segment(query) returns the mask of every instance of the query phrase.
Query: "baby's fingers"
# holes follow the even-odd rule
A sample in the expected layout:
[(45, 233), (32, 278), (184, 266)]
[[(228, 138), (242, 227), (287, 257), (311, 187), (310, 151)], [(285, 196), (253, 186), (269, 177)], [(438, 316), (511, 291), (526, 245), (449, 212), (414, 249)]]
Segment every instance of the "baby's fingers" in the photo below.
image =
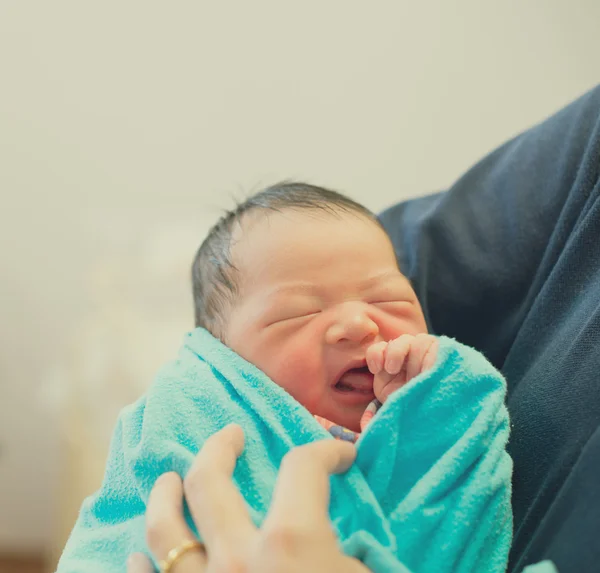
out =
[(372, 345), (367, 349), (366, 356), (367, 365), (371, 373), (375, 375), (379, 373), (384, 368), (385, 351), (387, 347), (388, 343), (384, 341), (382, 341)]
[(406, 359), (410, 352), (411, 344), (414, 339), (413, 335), (402, 335), (399, 337), (389, 342), (387, 346), (384, 369), (388, 373), (394, 375), (399, 374), (403, 367)]
[(436, 338), (427, 334), (420, 334), (415, 337), (413, 342), (410, 354), (407, 359), (406, 372), (406, 379), (409, 381), (423, 372), (431, 368), (435, 362), (437, 355), (438, 342)]

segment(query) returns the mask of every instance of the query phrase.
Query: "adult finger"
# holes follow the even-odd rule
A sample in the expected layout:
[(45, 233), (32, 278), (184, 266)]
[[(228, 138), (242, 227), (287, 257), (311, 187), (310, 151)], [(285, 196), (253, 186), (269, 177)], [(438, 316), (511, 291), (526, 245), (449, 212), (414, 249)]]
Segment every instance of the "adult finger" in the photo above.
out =
[(127, 563), (127, 573), (154, 573), (155, 571), (151, 562), (144, 554), (140, 553), (134, 553), (128, 558)]
[(330, 490), (329, 478), (330, 474), (344, 472), (351, 466), (356, 456), (356, 449), (354, 445), (347, 442), (336, 440), (322, 440), (292, 449), (285, 457), (282, 462), (270, 509), (263, 527), (289, 528), (295, 530), (331, 530), (328, 510)]
[(185, 496), (196, 526), (210, 553), (211, 565), (215, 560), (232, 559), (244, 552), (246, 546), (256, 529), (251, 520), (245, 501), (232, 480), (232, 474), (239, 456), (244, 448), (244, 436), (241, 427), (231, 424), (207, 439), (184, 481)]
[(343, 573), (372, 573), (362, 562), (355, 558), (344, 556), (340, 565), (339, 571), (343, 571)]
[[(183, 488), (181, 479), (177, 474), (170, 472), (159, 477), (154, 486), (149, 499), (146, 514), (146, 529), (148, 545), (153, 555), (158, 562), (165, 560), (171, 550), (181, 547), (184, 543), (195, 540), (195, 536), (187, 525), (183, 515)], [(206, 556), (203, 550), (193, 549), (184, 553), (177, 561), (177, 573), (196, 573), (203, 570), (206, 563)]]

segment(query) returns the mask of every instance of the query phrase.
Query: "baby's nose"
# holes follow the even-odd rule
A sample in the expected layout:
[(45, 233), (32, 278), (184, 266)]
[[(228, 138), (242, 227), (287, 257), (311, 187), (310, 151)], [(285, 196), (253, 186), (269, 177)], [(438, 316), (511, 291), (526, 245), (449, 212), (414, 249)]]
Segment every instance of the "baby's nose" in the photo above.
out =
[(362, 308), (354, 307), (341, 313), (337, 320), (332, 323), (326, 333), (326, 343), (333, 344), (346, 341), (357, 343), (363, 343), (375, 337), (379, 332), (378, 326), (374, 320)]

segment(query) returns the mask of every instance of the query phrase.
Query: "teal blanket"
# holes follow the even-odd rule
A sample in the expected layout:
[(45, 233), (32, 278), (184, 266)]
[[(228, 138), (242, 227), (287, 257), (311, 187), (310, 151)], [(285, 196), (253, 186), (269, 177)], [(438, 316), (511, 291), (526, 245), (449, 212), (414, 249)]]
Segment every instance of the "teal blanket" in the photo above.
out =
[[(391, 396), (359, 439), (357, 460), (346, 474), (331, 477), (330, 515), (344, 551), (362, 560), (373, 572), (480, 572), (504, 572), (512, 533), (510, 499), (511, 461), (505, 449), (509, 433), (509, 419), (504, 403), (506, 385), (501, 375), (477, 352), (442, 336), (436, 365)], [(199, 448), (210, 435), (234, 421), (245, 430), (246, 446), (234, 472), (234, 480), (244, 496), (254, 522), (259, 525), (266, 515), (281, 459), (292, 447), (323, 439), (333, 439), (311, 414), (265, 375), (203, 329), (188, 334), (177, 359), (162, 370), (144, 397), (122, 411), (113, 437), (102, 489), (85, 501), (59, 564), (58, 573), (98, 573), (125, 572), (126, 557), (133, 551), (145, 551), (144, 510), (153, 483), (162, 472), (173, 471), (185, 476)]]

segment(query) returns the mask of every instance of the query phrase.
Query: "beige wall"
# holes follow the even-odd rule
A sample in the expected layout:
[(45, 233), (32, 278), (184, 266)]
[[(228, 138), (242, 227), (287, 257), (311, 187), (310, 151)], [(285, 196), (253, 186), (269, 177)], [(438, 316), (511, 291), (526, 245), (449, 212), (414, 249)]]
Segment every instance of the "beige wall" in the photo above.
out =
[[(0, 1), (0, 317), (0, 547), (36, 548), (50, 540), (60, 468), (65, 466), (59, 422), (72, 433), (60, 405), (75, 392), (82, 395), (82, 406), (101, 419), (98, 440), (102, 443), (119, 405), (148, 383), (149, 373), (177, 347), (180, 331), (192, 325), (186, 271), (189, 258), (219, 207), (229, 205), (228, 195), (285, 177), (305, 179), (343, 189), (375, 210), (406, 197), (445, 187), (483, 153), (593, 86), (600, 78), (600, 4), (595, 0), (547, 0), (488, 2), (462, 0), (425, 2), (333, 0), (227, 2), (31, 1)], [(122, 382), (131, 389), (106, 398), (115, 364), (127, 370)], [(110, 308), (133, 309), (117, 313), (124, 323), (104, 319)], [(160, 311), (167, 308), (169, 327), (163, 331)], [(93, 352), (106, 347), (113, 358), (98, 358)], [(89, 370), (72, 368), (77, 359)]]

